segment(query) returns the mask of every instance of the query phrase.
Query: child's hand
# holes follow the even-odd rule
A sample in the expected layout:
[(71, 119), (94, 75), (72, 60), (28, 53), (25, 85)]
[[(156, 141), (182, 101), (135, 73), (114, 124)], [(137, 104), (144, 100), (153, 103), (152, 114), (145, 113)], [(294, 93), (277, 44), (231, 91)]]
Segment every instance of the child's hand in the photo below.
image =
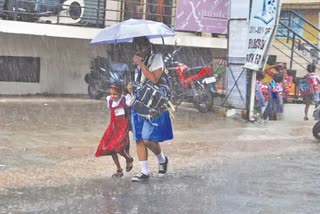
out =
[(136, 55), (133, 56), (133, 61), (136, 65), (140, 66), (142, 63), (140, 56)]
[(127, 89), (130, 94), (132, 94), (133, 90), (133, 86), (131, 82), (129, 82), (127, 86)]
[(279, 104), (280, 109), (281, 108), (283, 108), (283, 103), (281, 101)]

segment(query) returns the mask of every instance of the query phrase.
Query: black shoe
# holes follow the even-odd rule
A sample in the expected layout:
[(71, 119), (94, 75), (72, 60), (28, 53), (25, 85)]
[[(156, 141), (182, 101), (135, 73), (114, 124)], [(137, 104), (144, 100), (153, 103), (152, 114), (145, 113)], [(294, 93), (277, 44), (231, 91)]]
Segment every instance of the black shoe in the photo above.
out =
[(140, 174), (135, 176), (130, 180), (133, 182), (139, 182), (148, 181), (149, 179), (149, 175), (146, 175), (142, 173), (140, 173)]
[(167, 156), (165, 156), (165, 162), (164, 163), (160, 163), (159, 166), (159, 171), (157, 171), (161, 174), (165, 174), (167, 172), (168, 160)]

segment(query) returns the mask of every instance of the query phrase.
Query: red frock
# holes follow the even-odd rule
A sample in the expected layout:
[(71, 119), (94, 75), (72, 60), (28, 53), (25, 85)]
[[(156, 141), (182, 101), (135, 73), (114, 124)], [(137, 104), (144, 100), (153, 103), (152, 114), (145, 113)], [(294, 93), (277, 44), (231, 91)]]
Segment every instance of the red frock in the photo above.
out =
[(111, 114), (110, 118), (110, 122), (101, 139), (95, 154), (96, 158), (97, 157), (105, 155), (110, 155), (119, 152), (124, 149), (129, 150), (129, 122), (130, 124), (129, 117), (129, 109), (125, 102), (125, 97), (122, 97), (120, 103), (116, 106), (112, 108), (112, 101), (110, 98), (109, 105)]

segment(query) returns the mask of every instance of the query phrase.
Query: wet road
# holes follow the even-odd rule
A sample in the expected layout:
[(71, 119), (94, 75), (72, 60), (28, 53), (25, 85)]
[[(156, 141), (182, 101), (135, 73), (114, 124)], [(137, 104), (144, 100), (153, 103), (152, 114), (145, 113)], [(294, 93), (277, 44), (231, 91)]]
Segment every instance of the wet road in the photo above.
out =
[[(202, 114), (185, 105), (176, 112), (174, 121), (175, 139), (163, 145), (163, 150), (169, 157), (169, 173), (161, 177), (157, 174), (157, 165), (154, 157), (150, 158), (151, 179), (146, 183), (131, 183), (130, 178), (140, 170), (136, 162), (133, 170), (120, 179), (110, 178), (115, 169), (110, 158), (93, 158), (94, 151), (108, 121), (108, 113), (103, 102), (78, 98), (0, 98), (0, 213), (165, 213), (320, 213), (320, 195), (319, 168), (320, 144), (312, 137), (311, 130), (314, 121), (303, 121), (303, 105), (287, 105), (286, 112), (282, 121), (270, 121), (264, 124), (253, 124), (245, 122), (238, 118), (224, 118), (214, 113)], [(136, 160), (134, 143), (131, 152)]]

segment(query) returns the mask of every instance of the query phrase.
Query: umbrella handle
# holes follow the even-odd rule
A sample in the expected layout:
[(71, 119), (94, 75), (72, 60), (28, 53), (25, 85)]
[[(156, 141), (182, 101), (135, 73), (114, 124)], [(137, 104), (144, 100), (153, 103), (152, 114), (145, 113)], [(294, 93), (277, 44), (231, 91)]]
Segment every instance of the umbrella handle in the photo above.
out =
[(162, 43), (162, 53), (164, 53), (164, 39), (161, 35)]

